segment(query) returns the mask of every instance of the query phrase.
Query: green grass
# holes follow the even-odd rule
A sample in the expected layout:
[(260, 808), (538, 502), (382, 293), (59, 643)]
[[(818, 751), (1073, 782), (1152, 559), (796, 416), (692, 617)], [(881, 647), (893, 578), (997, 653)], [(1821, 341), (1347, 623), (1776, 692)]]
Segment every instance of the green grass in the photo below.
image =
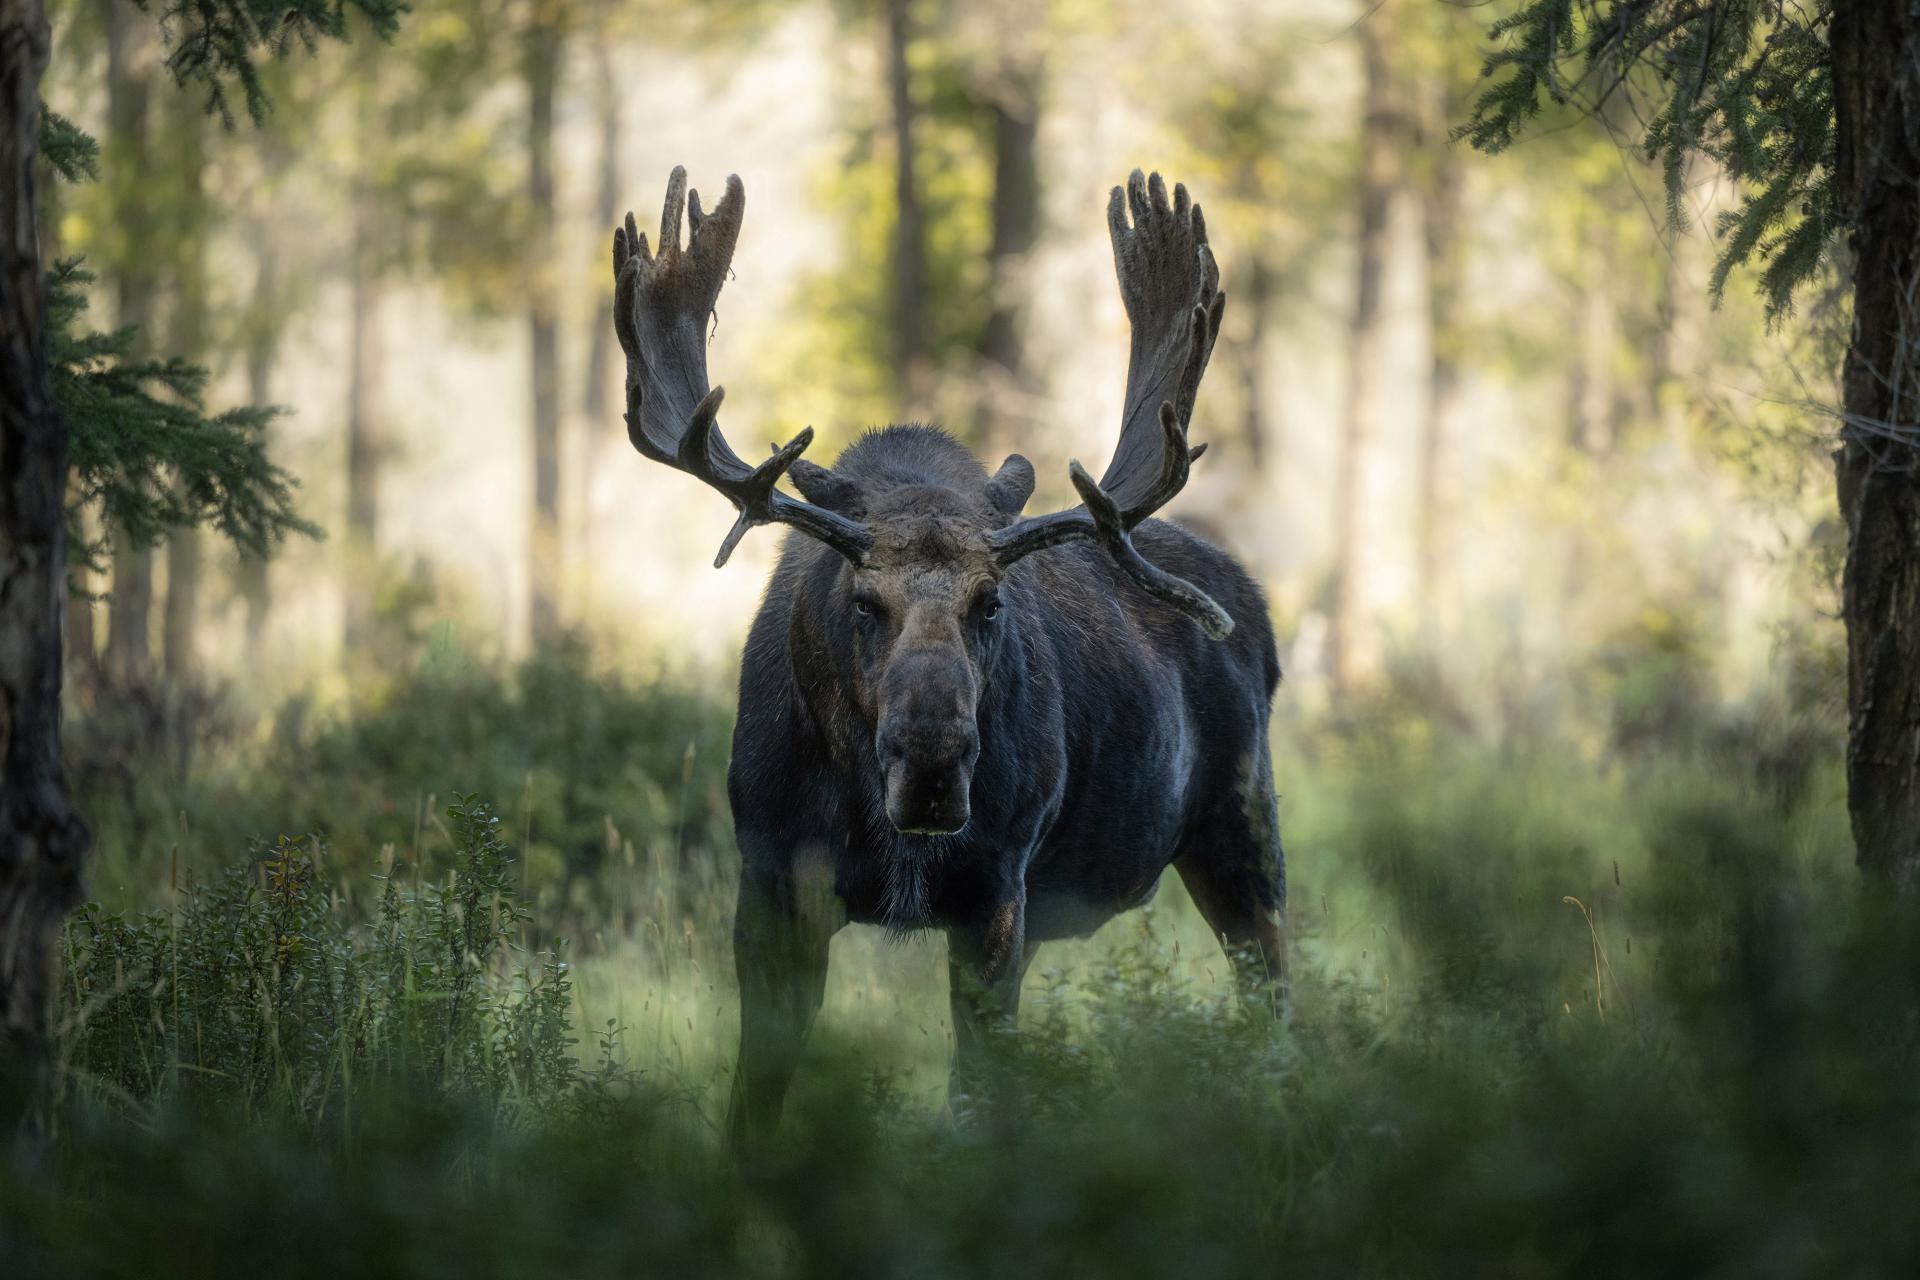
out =
[[(736, 1028), (729, 947), (731, 860), (722, 840), (661, 819), (613, 822), (606, 863), (562, 896), (522, 878), (512, 797), (493, 823), (471, 802), (392, 851), (389, 872), (282, 844), (208, 889), (148, 888), (162, 915), (142, 923), (83, 913), (70, 930), (59, 1131), (48, 1170), (0, 1183), (0, 1249), (12, 1275), (201, 1275), (254, 1266), (275, 1274), (628, 1275), (1704, 1274), (1908, 1274), (1920, 1253), (1920, 933), (1911, 911), (1863, 892), (1852, 867), (1836, 764), (1827, 753), (1782, 771), (1776, 735), (1715, 730), (1634, 752), (1439, 733), (1393, 708), (1337, 730), (1290, 726), (1276, 736), (1290, 858), (1297, 1000), (1284, 1028), (1246, 1013), (1229, 991), (1224, 961), (1173, 877), (1150, 909), (1038, 954), (998, 1099), (954, 1116), (942, 1092), (949, 1044), (942, 942), (849, 928), (836, 939), (826, 1006), (777, 1147), (752, 1165), (733, 1162), (718, 1139)], [(540, 929), (543, 910), (587, 925), (562, 944)], [(244, 954), (250, 980), (206, 976)]]

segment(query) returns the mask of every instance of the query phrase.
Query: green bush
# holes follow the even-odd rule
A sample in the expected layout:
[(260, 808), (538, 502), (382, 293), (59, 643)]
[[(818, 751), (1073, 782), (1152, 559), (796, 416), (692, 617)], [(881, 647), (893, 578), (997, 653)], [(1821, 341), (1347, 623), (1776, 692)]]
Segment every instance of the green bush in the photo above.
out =
[[(347, 884), (380, 867), (392, 850), (437, 859), (449, 847), (432, 800), (467, 789), (489, 797), (523, 851), (523, 889), (541, 904), (589, 904), (597, 875), (634, 857), (697, 865), (732, 838), (724, 787), (731, 711), (711, 690), (663, 678), (643, 682), (595, 664), (583, 644), (568, 641), (507, 668), (435, 650), (399, 679), (359, 683), (347, 704), (323, 711), (302, 697), (281, 706), (257, 738), (240, 730), (228, 701), (202, 690), (192, 700), (126, 689), (87, 703), (75, 721), (70, 754), (80, 800), (101, 840), (99, 878), (121, 901), (137, 901), (172, 877), (175, 857), (202, 868), (218, 866), (236, 847), (291, 831), (325, 833), (334, 869)], [(198, 754), (183, 756), (180, 743), (199, 743)]]
[(470, 796), (448, 808), (455, 852), (445, 877), (424, 878), (416, 865), (388, 875), (370, 919), (358, 922), (319, 872), (325, 849), (314, 837), (285, 838), (207, 886), (189, 880), (175, 906), (131, 918), (90, 905), (76, 913), (66, 929), (62, 1027), (58, 1042), (63, 1082), (84, 1101), (143, 1114), (157, 1107), (271, 1119), (314, 1129), (371, 1094), (440, 1095), (495, 1112), (550, 1110), (616, 1075), (608, 1043), (597, 1072), (585, 1074), (574, 1056), (570, 969), (556, 952), (531, 952), (523, 944), (527, 912), (519, 900), (498, 817)]
[[(1438, 769), (1391, 745), (1355, 746), (1364, 767), (1299, 783), (1313, 801), (1291, 816), (1297, 1002), (1288, 1026), (1250, 1014), (1223, 985), (1195, 985), (1192, 926), (1177, 896), (1079, 946), (1042, 950), (996, 1096), (949, 1115), (894, 1070), (880, 1030), (851, 1041), (828, 1010), (776, 1148), (744, 1165), (725, 1154), (716, 1128), (727, 1054), (667, 1068), (665, 1043), (640, 1049), (641, 1073), (572, 1063), (565, 971), (505, 961), (522, 926), (498, 822), (470, 803), (452, 815), (465, 862), (444, 885), (396, 873), (370, 901), (326, 884), (311, 841), (290, 842), (164, 917), (133, 925), (89, 912), (75, 922), (61, 1020), (68, 1098), (50, 1175), (0, 1179), (0, 1249), (20, 1275), (197, 1275), (246, 1267), (283, 1274), (1260, 1275), (1910, 1274), (1920, 1246), (1910, 1207), (1920, 1193), (1920, 932), (1910, 910), (1862, 894), (1846, 853), (1844, 817), (1828, 798), (1787, 806), (1738, 772), (1673, 760), (1663, 772), (1592, 768), (1564, 750), (1517, 758), (1459, 748)], [(726, 923), (717, 903), (692, 926), (710, 961)], [(879, 953), (889, 983), (905, 952)]]

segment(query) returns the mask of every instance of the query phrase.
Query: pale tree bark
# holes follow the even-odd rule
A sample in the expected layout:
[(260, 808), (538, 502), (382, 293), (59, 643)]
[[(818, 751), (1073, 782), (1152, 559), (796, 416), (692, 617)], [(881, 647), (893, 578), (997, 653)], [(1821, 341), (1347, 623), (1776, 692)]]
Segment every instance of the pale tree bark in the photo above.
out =
[[(271, 226), (256, 226), (259, 243), (250, 323), (244, 352), (249, 404), (262, 407), (271, 403), (272, 376), (278, 353), (279, 327), (274, 315), (280, 274), (278, 246), (273, 243)], [(256, 653), (263, 641), (271, 602), (267, 558), (242, 550), (238, 562), (239, 591), (245, 603), (248, 653)]]
[(1395, 28), (1399, 17), (1399, 0), (1381, 0), (1358, 23), (1365, 79), (1362, 129), (1354, 303), (1350, 323), (1346, 422), (1339, 449), (1334, 496), (1335, 529), (1330, 666), (1336, 688), (1350, 688), (1372, 662), (1367, 650), (1364, 586), (1366, 563), (1362, 513), (1368, 458), (1378, 431), (1384, 381), (1382, 296), (1392, 206), (1403, 179), (1399, 155), (1402, 138), (1393, 81)]
[(1909, 892), (1920, 890), (1920, 625), (1920, 0), (1837, 0), (1830, 30), (1837, 131), (1835, 187), (1851, 230), (1854, 315), (1842, 386), (1844, 421), (1836, 463), (1838, 499), (1849, 537), (1841, 604), (1848, 637), (1848, 802), (1859, 863), (1868, 876)]
[(1268, 314), (1273, 294), (1272, 272), (1265, 254), (1257, 250), (1249, 256), (1245, 283), (1237, 292), (1234, 309), (1248, 314), (1247, 326), (1241, 349), (1241, 376), (1243, 400), (1242, 433), (1250, 469), (1256, 477), (1265, 474), (1270, 457), (1272, 428), (1267, 416), (1266, 355)]
[(531, 25), (525, 36), (522, 70), (528, 97), (528, 189), (530, 222), (527, 258), (531, 266), (526, 299), (530, 342), (532, 467), (529, 618), (532, 640), (536, 646), (552, 639), (559, 629), (559, 599), (561, 567), (558, 494), (560, 441), (555, 243), (554, 104), (563, 41), (551, 0), (536, 0)]
[[(620, 216), (619, 201), (621, 129), (619, 87), (616, 83), (611, 55), (611, 42), (603, 33), (593, 41), (592, 54), (594, 107), (597, 119), (599, 163), (595, 194), (595, 226), (608, 236)], [(587, 330), (590, 336), (580, 408), (591, 439), (617, 428), (620, 416), (609, 412), (609, 381), (612, 328), (610, 320), (612, 292), (610, 286), (597, 293)], [(582, 449), (583, 458), (591, 458), (592, 450)]]
[(38, 0), (0, 0), (0, 1139), (28, 1158), (41, 1149), (49, 1063), (48, 1003), (55, 973), (55, 947), (62, 918), (80, 899), (88, 832), (71, 807), (63, 773), (60, 741), (67, 431), (51, 391), (47, 361), (47, 297), (37, 237), (35, 189), (40, 82), (49, 56), (50, 31)]
[[(149, 129), (152, 79), (158, 56), (158, 43), (151, 19), (126, 0), (102, 0), (106, 33), (108, 117), (104, 167), (127, 198), (115, 201), (114, 218), (129, 248), (114, 269), (117, 326), (137, 328), (136, 354), (149, 350), (157, 281), (143, 250), (152, 219), (140, 195), (151, 166)], [(144, 676), (151, 669), (152, 549), (133, 546), (122, 530), (112, 530), (113, 571), (108, 613), (107, 665), (121, 678)]]
[[(588, 347), (579, 405), (582, 422), (576, 459), (577, 557), (586, 566), (596, 562), (594, 550), (598, 543), (597, 508), (592, 499), (600, 444), (621, 427), (624, 415), (610, 401), (608, 381), (616, 375), (611, 364), (612, 326), (612, 285), (597, 286), (587, 323)], [(612, 57), (613, 42), (608, 27), (611, 4), (596, 5), (596, 27), (592, 38), (593, 101), (598, 137), (597, 174), (594, 199), (594, 226), (602, 237), (609, 236), (620, 215), (621, 96)]]
[(993, 454), (1012, 447), (1018, 413), (1006, 407), (1021, 400), (1027, 385), (1021, 328), (1027, 305), (1028, 262), (1038, 232), (1040, 195), (1036, 148), (1039, 121), (1040, 63), (1036, 60), (1006, 59), (997, 70), (987, 92), (994, 128), (994, 185), (991, 225), (990, 268), (991, 308), (981, 343), (986, 389), (983, 403), (982, 438)]
[[(1701, 231), (1689, 226), (1674, 233), (1666, 256), (1663, 285), (1664, 299), (1662, 323), (1653, 351), (1646, 397), (1649, 417), (1659, 422), (1669, 442), (1679, 443), (1685, 429), (1687, 397), (1676, 384), (1697, 374), (1703, 345), (1708, 301), (1699, 284), (1707, 262), (1706, 243)], [(1693, 185), (1692, 170), (1700, 161), (1689, 161), (1688, 187)]]
[[(1429, 132), (1433, 163), (1421, 193), (1423, 243), (1426, 257), (1427, 313), (1430, 342), (1427, 401), (1420, 426), (1416, 480), (1416, 588), (1420, 618), (1440, 622), (1452, 597), (1449, 549), (1450, 530), (1445, 478), (1451, 459), (1451, 436), (1461, 391), (1461, 352), (1465, 337), (1462, 321), (1464, 257), (1462, 242), (1462, 165), (1441, 129)], [(1446, 91), (1436, 91), (1437, 120), (1449, 119)]]
[(924, 216), (920, 200), (915, 137), (916, 112), (909, 63), (909, 44), (912, 37), (910, 0), (886, 0), (884, 41), (893, 137), (896, 211), (892, 258), (893, 373), (898, 393), (914, 413), (924, 409), (930, 393), (930, 349), (926, 308), (927, 274)]
[(1617, 339), (1616, 308), (1608, 286), (1612, 275), (1611, 255), (1614, 251), (1601, 218), (1587, 218), (1581, 229), (1575, 361), (1569, 381), (1568, 419), (1569, 441), (1579, 451), (1596, 457), (1612, 453), (1616, 421), (1616, 384), (1613, 368), (1613, 351)]
[[(97, 681), (100, 667), (99, 638), (96, 623), (97, 576), (83, 564), (75, 562), (68, 565), (69, 589), (65, 605), (65, 645), (69, 674), (77, 686), (87, 689)], [(78, 476), (68, 475), (68, 504), (77, 505), (84, 495)], [(80, 514), (86, 538), (94, 536), (92, 513), (83, 510)]]

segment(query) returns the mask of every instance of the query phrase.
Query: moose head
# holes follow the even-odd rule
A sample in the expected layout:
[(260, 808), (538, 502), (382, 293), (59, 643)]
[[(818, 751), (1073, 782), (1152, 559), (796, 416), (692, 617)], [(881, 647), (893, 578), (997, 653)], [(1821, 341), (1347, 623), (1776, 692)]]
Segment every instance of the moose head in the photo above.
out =
[[(722, 566), (749, 527), (783, 523), (835, 550), (844, 559), (835, 607), (845, 611), (854, 654), (853, 697), (871, 727), (889, 822), (904, 834), (953, 834), (969, 823), (972, 770), (980, 754), (979, 705), (995, 653), (1017, 624), (1000, 588), (1022, 558), (1073, 542), (1095, 542), (1141, 588), (1218, 639), (1233, 627), (1225, 610), (1196, 586), (1153, 565), (1135, 548), (1130, 532), (1179, 493), (1204, 446), (1189, 446), (1187, 432), (1196, 393), (1220, 327), (1224, 304), (1201, 210), (1182, 188), (1137, 171), (1111, 194), (1108, 219), (1120, 287), (1133, 333), (1120, 440), (1099, 482), (1075, 460), (1068, 471), (1082, 505), (1040, 515), (1021, 514), (1036, 482), (1032, 465), (1016, 453), (990, 477), (976, 461), (959, 468), (943, 453), (938, 482), (864, 486), (846, 457), (831, 471), (800, 458), (814, 436), (809, 427), (754, 466), (730, 448), (715, 422), (724, 389), (707, 385), (705, 334), (741, 228), (745, 196), (737, 176), (709, 214), (677, 166), (668, 185), (655, 252), (630, 215), (614, 235), (615, 323), (627, 360), (627, 425), (639, 453), (700, 479), (727, 497), (739, 513), (714, 562)], [(784, 477), (801, 493), (796, 499), (777, 487)]]

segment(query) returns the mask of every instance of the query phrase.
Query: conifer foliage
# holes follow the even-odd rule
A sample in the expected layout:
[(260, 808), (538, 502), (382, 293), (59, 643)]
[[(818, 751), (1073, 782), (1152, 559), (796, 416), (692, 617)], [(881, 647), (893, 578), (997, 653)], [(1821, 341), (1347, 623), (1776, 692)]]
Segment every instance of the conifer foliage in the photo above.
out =
[[(52, 42), (49, 22), (40, 0), (0, 0), (0, 206), (7, 210), (0, 242), (0, 580), (0, 1140), (39, 1146), (48, 1069), (47, 1009), (54, 937), (65, 912), (80, 896), (88, 833), (69, 801), (61, 757), (62, 592), (74, 465), (99, 500), (133, 506), (147, 521), (146, 530), (208, 517), (245, 545), (293, 528), (287, 482), (258, 449), (259, 415), (205, 419), (196, 400), (206, 375), (181, 364), (129, 364), (119, 337), (73, 336), (79, 308), (55, 289), (78, 287), (69, 267), (63, 280), (48, 281), (36, 228), (42, 145), (53, 174), (72, 180), (97, 170), (99, 148), (71, 122), (44, 110), (39, 93)], [(209, 109), (229, 118), (233, 86), (255, 117), (267, 107), (257, 63), (344, 34), (349, 12), (360, 11), (378, 33), (391, 30), (403, 5), (391, 0), (157, 0), (142, 7), (161, 25), (175, 81), (205, 92)], [(185, 495), (163, 500), (150, 484), (158, 472)]]
[(1741, 186), (1742, 203), (1720, 221), (1724, 244), (1711, 281), (1717, 294), (1734, 268), (1754, 262), (1771, 317), (1777, 322), (1843, 231), (1848, 238), (1847, 270), (1854, 306), (1837, 419), (1836, 490), (1848, 538), (1840, 608), (1848, 633), (1849, 806), (1862, 869), (1901, 888), (1920, 890), (1920, 674), (1911, 657), (1920, 645), (1920, 425), (1913, 408), (1920, 395), (1920, 137), (1920, 0), (1529, 0), (1493, 27), (1483, 91), (1460, 134), (1488, 152), (1507, 148), (1549, 100), (1610, 123), (1633, 121), (1643, 147), (1664, 162), (1670, 219), (1682, 218), (1686, 164), (1696, 154), (1714, 161)]
[(1637, 143), (1665, 168), (1667, 216), (1676, 228), (1686, 222), (1684, 178), (1691, 155), (1707, 156), (1743, 185), (1743, 201), (1718, 221), (1723, 246), (1710, 278), (1716, 300), (1733, 270), (1753, 262), (1772, 317), (1788, 313), (1794, 291), (1813, 275), (1837, 228), (1834, 187), (1834, 105), (1826, 33), (1835, 0), (1532, 0), (1490, 28), (1483, 89), (1459, 134), (1483, 151), (1500, 152), (1514, 143), (1547, 103), (1575, 108), (1609, 122), (1625, 118), (1641, 133)]
[[(131, 356), (134, 331), (96, 332), (79, 329), (85, 302), (81, 289), (91, 280), (77, 259), (57, 263), (50, 280), (50, 356), (54, 394), (66, 417), (70, 438), (69, 560), (105, 570), (110, 530), (145, 546), (156, 542), (170, 529), (211, 525), (242, 549), (263, 558), (287, 532), (319, 532), (294, 511), (294, 479), (266, 455), (266, 429), (279, 411), (265, 406), (244, 406), (209, 415), (202, 406), (207, 370), (180, 358), (141, 359)], [(96, 504), (104, 518), (90, 528), (76, 518), (87, 504)]]

